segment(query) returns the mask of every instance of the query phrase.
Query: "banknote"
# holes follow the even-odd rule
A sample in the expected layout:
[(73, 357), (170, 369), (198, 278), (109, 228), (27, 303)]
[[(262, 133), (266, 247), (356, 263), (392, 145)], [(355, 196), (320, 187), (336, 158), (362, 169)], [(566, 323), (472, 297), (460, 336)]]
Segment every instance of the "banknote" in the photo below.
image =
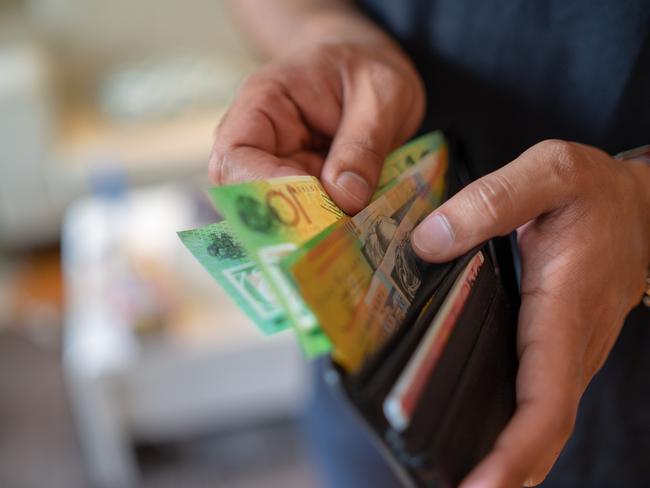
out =
[[(386, 157), (377, 185), (376, 190), (371, 198), (371, 203), (397, 184), (400, 180), (409, 176), (409, 171), (429, 153), (436, 153), (436, 157), (442, 159), (446, 158), (446, 146), (444, 137), (440, 131), (434, 131), (421, 136), (396, 149)], [(331, 231), (331, 227), (328, 228), (315, 236), (281, 261), (281, 265), (287, 276), (291, 277), (290, 270), (293, 264), (328, 235)], [(440, 191), (434, 188), (434, 192)]]
[(361, 366), (363, 360), (379, 348), (397, 329), (404, 319), (421, 284), (421, 280), (426, 264), (415, 255), (410, 242), (410, 235), (415, 226), (439, 204), (444, 192), (444, 173), (447, 162), (446, 148), (442, 145), (436, 153), (430, 153), (427, 157), (433, 159), (431, 167), (436, 172), (428, 176), (432, 186), (423, 186), (408, 211), (397, 224), (391, 240), (383, 255), (381, 263), (376, 269), (361, 305), (356, 309), (353, 323), (364, 324), (356, 330), (362, 336), (353, 342), (344, 344), (350, 348), (349, 354), (356, 360), (350, 366), (353, 370)]
[(390, 153), (385, 160), (378, 182), (376, 190), (372, 198), (373, 201), (384, 193), (390, 188), (395, 185), (399, 178), (405, 176), (410, 169), (427, 155), (431, 153), (438, 153), (439, 156), (446, 157), (446, 143), (443, 134), (439, 131), (435, 131), (423, 135), (407, 143)]
[(432, 192), (421, 192), (402, 220), (398, 223), (391, 241), (386, 250), (380, 266), (375, 270), (365, 296), (356, 310), (351, 323), (364, 325), (349, 331), (357, 336), (354, 341), (347, 340), (343, 345), (347, 349), (348, 367), (352, 370), (357, 370), (366, 358), (379, 348), (401, 326), (421, 284), (421, 280), (426, 264), (416, 256), (410, 243), (410, 233), (421, 220), (439, 203)]
[[(368, 312), (363, 302), (376, 272), (382, 267), (387, 251), (391, 250), (393, 267), (399, 249), (411, 248), (404, 238), (419, 220), (438, 203), (444, 190), (444, 173), (447, 161), (445, 151), (441, 150), (424, 157), (382, 195), (354, 217), (341, 220), (330, 229), (327, 235), (291, 263), (289, 269), (302, 296), (318, 319), (321, 326), (334, 345), (334, 358), (348, 370), (356, 369), (366, 355), (365, 329), (369, 324)], [(384, 289), (395, 290), (395, 283), (389, 279)], [(384, 279), (392, 274), (385, 270), (380, 270)], [(416, 203), (417, 215), (409, 213)], [(394, 305), (404, 308), (407, 302)], [(401, 224), (408, 215), (407, 224)], [(397, 234), (400, 240), (394, 241)]]
[(223, 288), (264, 334), (272, 334), (285, 329), (290, 325), (283, 309), (274, 294), (267, 280), (255, 262), (249, 258), (247, 253), (232, 230), (230, 225), (226, 220), (200, 228), (178, 232), (180, 239), (204, 268)]
[(307, 354), (311, 356), (329, 350), (329, 341), (319, 328), (315, 317), (293, 285), (283, 272), (279, 264), (280, 259), (295, 250), (305, 242), (343, 217), (344, 213), (335, 205), (316, 178), (308, 176), (296, 176), (253, 181), (210, 189), (208, 193), (216, 207), (228, 221), (249, 255), (259, 266), (289, 317)]
[[(286, 264), (295, 262), (329, 234), (330, 225), (339, 220), (349, 220), (331, 200), (315, 178), (301, 176), (262, 181), (256, 181), (208, 190), (210, 197), (227, 220), (202, 228), (179, 233), (182, 240), (213, 277), (221, 284), (264, 333), (273, 333), (293, 324), (308, 355), (313, 355), (329, 351), (330, 343), (318, 326), (318, 320), (298, 293), (292, 276), (288, 273)], [(386, 158), (373, 199), (378, 198), (409, 176), (418, 161), (431, 152), (439, 154), (444, 148), (444, 139), (438, 131), (420, 137), (395, 150)], [(236, 260), (227, 252), (235, 243), (241, 251)], [(382, 261), (375, 244), (367, 247), (369, 253), (374, 252), (376, 262)], [(400, 210), (406, 213), (406, 206)]]

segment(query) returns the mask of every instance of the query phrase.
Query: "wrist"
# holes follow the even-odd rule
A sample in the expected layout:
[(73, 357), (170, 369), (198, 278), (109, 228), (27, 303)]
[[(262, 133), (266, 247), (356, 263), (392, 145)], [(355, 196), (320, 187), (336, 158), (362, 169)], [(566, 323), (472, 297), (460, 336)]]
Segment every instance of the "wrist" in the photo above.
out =
[(336, 0), (237, 0), (229, 2), (237, 19), (254, 46), (267, 58), (275, 58), (323, 44), (354, 44), (381, 45), (391, 49), (399, 50), (397, 44), (380, 28), (366, 17), (350, 1)]
[[(294, 41), (290, 42), (291, 46), (281, 54), (287, 55), (310, 48), (327, 47), (343, 47), (341, 53), (350, 52), (370, 56), (377, 59), (381, 59), (400, 71), (405, 77), (411, 80), (424, 99), (424, 86), (417, 70), (411, 59), (396, 41), (388, 34), (361, 13), (351, 7), (346, 9), (340, 8), (332, 8), (326, 11), (313, 11), (303, 17), (300, 28), (295, 31)], [(346, 56), (342, 55), (341, 60)]]
[(385, 32), (362, 14), (352, 7), (339, 7), (324, 9), (312, 10), (304, 13), (299, 27), (295, 32), (287, 50), (291, 51), (309, 46), (313, 46), (325, 44), (351, 44), (367, 46), (380, 47), (405, 58), (406, 56), (396, 42)]

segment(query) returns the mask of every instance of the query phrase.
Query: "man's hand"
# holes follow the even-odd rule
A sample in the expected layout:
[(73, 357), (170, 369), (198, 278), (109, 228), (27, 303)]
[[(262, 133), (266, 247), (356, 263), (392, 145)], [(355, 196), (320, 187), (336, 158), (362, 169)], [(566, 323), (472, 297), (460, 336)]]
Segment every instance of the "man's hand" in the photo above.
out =
[(319, 177), (328, 193), (344, 211), (354, 214), (367, 204), (374, 190), (384, 159), (388, 152), (409, 138), (418, 127), (424, 111), (424, 91), (420, 80), (409, 60), (390, 40), (373, 32), (372, 42), (355, 41), (343, 44), (319, 43), (290, 53), (264, 66), (246, 80), (217, 130), (214, 146), (210, 161), (210, 174), (215, 183), (222, 184), (252, 179), (305, 174)]
[(523, 268), (521, 288), (522, 298), (518, 330), (518, 351), (520, 363), (517, 381), (517, 409), (515, 415), (498, 439), (492, 451), (463, 483), (463, 487), (512, 487), (540, 483), (549, 472), (572, 431), (579, 400), (590, 380), (603, 364), (618, 336), (626, 315), (641, 298), (650, 258), (650, 169), (631, 162), (621, 162), (592, 147), (560, 141), (547, 141), (534, 146), (508, 165), (474, 182), (437, 209), (414, 232), (412, 241), (417, 254), (430, 261), (446, 261), (462, 254), (485, 240), (517, 229)]

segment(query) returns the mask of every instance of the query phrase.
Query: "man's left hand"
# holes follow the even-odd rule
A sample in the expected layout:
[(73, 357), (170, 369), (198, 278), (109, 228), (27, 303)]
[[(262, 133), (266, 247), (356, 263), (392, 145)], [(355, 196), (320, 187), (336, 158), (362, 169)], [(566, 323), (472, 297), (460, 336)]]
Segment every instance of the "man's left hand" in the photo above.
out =
[(438, 262), (454, 259), (487, 239), (517, 230), (522, 259), (521, 306), (518, 322), (518, 353), (520, 361), (517, 379), (517, 408), (514, 416), (497, 440), (491, 452), (463, 482), (462, 487), (502, 487), (538, 484), (545, 478), (572, 432), (580, 398), (594, 374), (602, 367), (620, 332), (626, 315), (641, 300), (650, 258), (650, 169), (634, 162), (621, 162), (592, 147), (561, 141), (545, 141), (534, 146), (508, 165), (472, 183), (439, 207), (414, 230), (412, 241), (416, 252), (426, 260)]

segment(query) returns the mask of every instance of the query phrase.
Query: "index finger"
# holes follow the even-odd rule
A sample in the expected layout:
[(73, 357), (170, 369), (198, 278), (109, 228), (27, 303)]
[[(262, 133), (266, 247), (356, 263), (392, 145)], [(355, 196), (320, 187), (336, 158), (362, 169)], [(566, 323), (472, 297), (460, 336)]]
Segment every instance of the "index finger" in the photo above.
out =
[(216, 184), (225, 184), (245, 180), (300, 174), (318, 175), (324, 159), (315, 151), (306, 151), (324, 144), (318, 130), (310, 130), (302, 109), (282, 81), (262, 73), (247, 80), (237, 94), (231, 106), (217, 129), (209, 166), (210, 176)]

